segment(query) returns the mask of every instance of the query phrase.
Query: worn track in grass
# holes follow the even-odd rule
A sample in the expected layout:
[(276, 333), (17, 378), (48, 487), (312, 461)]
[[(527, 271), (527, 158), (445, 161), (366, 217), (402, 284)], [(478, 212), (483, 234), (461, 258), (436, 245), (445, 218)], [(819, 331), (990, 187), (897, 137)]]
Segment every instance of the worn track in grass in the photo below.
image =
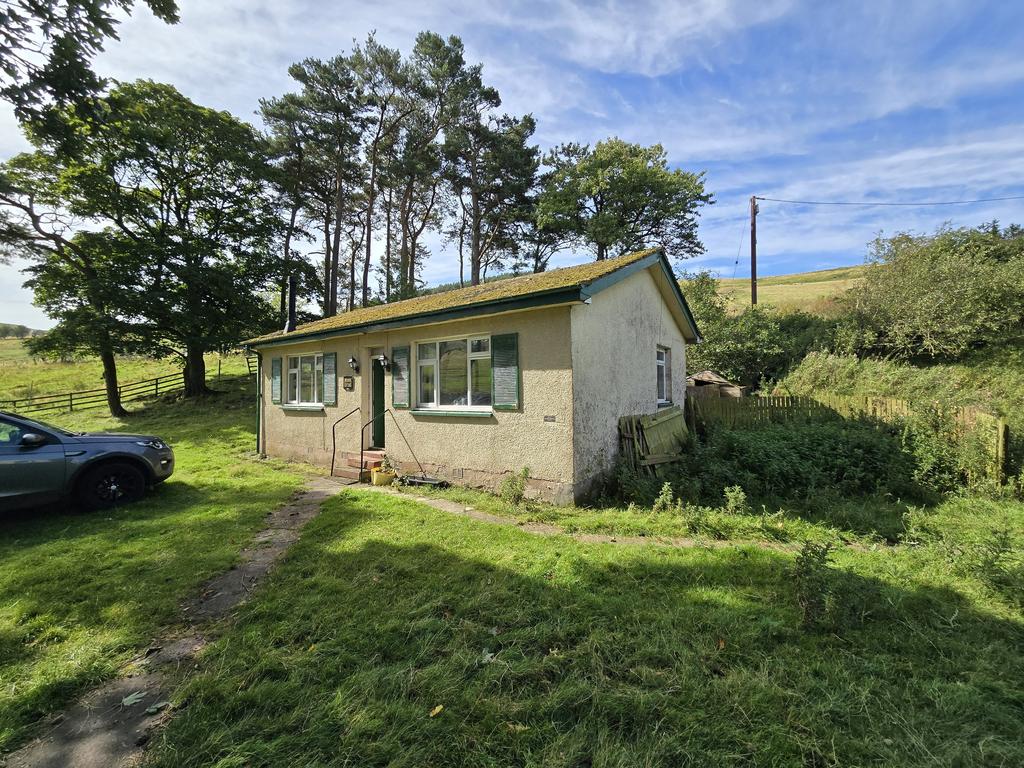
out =
[(318, 514), (323, 501), (346, 487), (334, 479), (313, 477), (291, 501), (268, 514), (265, 525), (242, 554), (239, 565), (207, 582), (199, 593), (183, 604), (183, 625), (175, 632), (158, 638), (126, 668), (124, 675), (90, 692), (67, 711), (53, 718), (50, 731), (0, 762), (6, 768), (112, 768), (136, 764), (153, 733), (171, 715), (168, 702), (172, 679), (195, 664), (195, 658), (207, 643), (204, 633), (244, 602), (286, 550), (298, 539), (303, 526)]

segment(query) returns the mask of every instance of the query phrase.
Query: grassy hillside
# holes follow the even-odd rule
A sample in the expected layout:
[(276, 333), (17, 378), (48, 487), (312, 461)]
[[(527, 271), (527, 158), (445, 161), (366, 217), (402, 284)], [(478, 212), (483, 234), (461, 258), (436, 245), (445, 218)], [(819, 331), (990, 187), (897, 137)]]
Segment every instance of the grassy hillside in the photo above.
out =
[[(52, 362), (30, 357), (21, 342), (15, 339), (0, 340), (0, 401), (17, 398), (99, 388), (103, 386), (102, 365), (98, 359), (92, 358), (68, 362)], [(170, 374), (182, 370), (175, 360), (167, 359), (158, 360), (139, 357), (119, 359), (118, 363), (119, 379), (124, 383)], [(246, 361), (241, 354), (223, 356), (222, 373), (227, 375), (247, 373)], [(208, 375), (213, 376), (217, 373), (218, 356), (212, 353), (206, 357)]]
[(825, 391), (851, 395), (895, 397), (920, 403), (933, 402), (954, 406), (975, 406), (1003, 416), (1010, 426), (1010, 471), (1019, 471), (1024, 465), (1024, 378), (1024, 344), (1019, 343), (1008, 348), (975, 353), (962, 362), (919, 366), (887, 360), (820, 353), (811, 353), (780, 383), (778, 390), (787, 394), (808, 394)]
[[(759, 278), (758, 283), (758, 304), (773, 305), (785, 311), (803, 310), (815, 314), (831, 314), (834, 310), (835, 298), (863, 280), (864, 266), (853, 266), (840, 268)], [(720, 291), (728, 300), (731, 307), (737, 311), (750, 302), (750, 278), (727, 278), (720, 280)]]

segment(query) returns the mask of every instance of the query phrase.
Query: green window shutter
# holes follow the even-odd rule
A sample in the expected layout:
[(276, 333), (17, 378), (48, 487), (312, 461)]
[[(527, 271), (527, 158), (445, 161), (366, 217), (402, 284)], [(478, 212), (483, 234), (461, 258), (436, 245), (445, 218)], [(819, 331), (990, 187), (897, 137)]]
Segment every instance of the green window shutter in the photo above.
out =
[(337, 404), (337, 396), (336, 353), (326, 353), (323, 355), (322, 368), (322, 373), (323, 379), (322, 383), (323, 403), (326, 406), (333, 406)]
[(410, 346), (403, 347), (393, 347), (391, 351), (392, 403), (392, 408), (408, 409), (410, 405)]
[(282, 400), (282, 358), (272, 358), (271, 365), (271, 402), (274, 404), (280, 404)]
[(496, 410), (517, 410), (521, 407), (520, 384), (521, 380), (518, 351), (518, 333), (491, 336), (492, 375), (492, 407)]

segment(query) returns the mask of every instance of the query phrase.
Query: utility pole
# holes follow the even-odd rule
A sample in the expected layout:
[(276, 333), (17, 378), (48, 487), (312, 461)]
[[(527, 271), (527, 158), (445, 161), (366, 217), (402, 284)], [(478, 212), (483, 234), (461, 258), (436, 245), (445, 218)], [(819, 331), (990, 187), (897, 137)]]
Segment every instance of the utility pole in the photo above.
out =
[(757, 197), (752, 195), (750, 199), (750, 243), (751, 265), (751, 306), (757, 306), (757, 276), (756, 253), (756, 217), (758, 212)]

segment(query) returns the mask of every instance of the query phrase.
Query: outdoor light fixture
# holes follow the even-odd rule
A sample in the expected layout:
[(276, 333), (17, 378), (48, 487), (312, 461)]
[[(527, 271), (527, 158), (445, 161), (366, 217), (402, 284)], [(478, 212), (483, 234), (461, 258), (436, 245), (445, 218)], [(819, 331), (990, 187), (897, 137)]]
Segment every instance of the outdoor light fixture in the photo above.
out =
[(385, 371), (389, 370), (390, 366), (390, 362), (385, 354), (382, 354), (377, 357), (377, 359)]
[(359, 364), (358, 360), (354, 357), (350, 357), (348, 360), (348, 364), (355, 373), (359, 373)]

